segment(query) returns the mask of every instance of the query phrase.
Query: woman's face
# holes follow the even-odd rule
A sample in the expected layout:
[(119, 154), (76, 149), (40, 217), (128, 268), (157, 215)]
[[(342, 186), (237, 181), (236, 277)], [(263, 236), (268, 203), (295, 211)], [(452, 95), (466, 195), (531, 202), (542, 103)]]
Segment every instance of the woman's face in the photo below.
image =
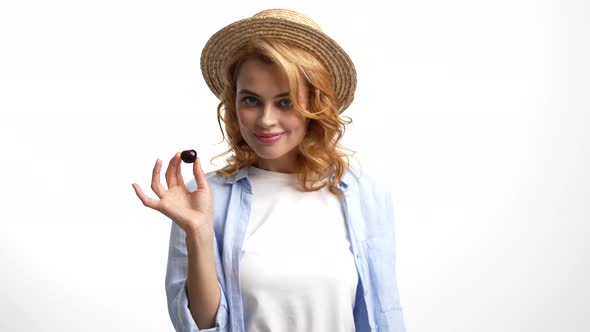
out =
[[(302, 141), (305, 136), (309, 119), (296, 112), (289, 97), (289, 86), (286, 76), (277, 65), (266, 63), (259, 59), (251, 58), (243, 63), (238, 74), (237, 81), (236, 108), (241, 133), (243, 138), (259, 157), (259, 162), (254, 166), (270, 171), (285, 173), (291, 173), (295, 172), (297, 157), (297, 147)], [(307, 92), (302, 78), (300, 79), (299, 94), (299, 102), (304, 108), (307, 104)]]

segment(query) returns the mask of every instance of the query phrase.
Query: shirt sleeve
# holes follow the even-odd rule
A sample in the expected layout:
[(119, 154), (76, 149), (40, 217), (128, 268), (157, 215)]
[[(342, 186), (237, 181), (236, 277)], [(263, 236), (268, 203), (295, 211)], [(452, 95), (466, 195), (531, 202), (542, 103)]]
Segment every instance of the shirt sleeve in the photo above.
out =
[[(217, 282), (220, 289), (220, 302), (215, 321), (215, 327), (208, 329), (199, 329), (193, 318), (189, 308), (189, 301), (186, 286), (187, 271), (188, 269), (187, 251), (184, 231), (173, 222), (172, 222), (165, 284), (168, 310), (171, 321), (174, 327), (176, 332), (219, 331), (227, 331), (228, 313), (228, 308), (226, 296), (221, 283)], [(214, 238), (216, 257), (216, 264), (219, 264), (217, 242)]]
[[(387, 284), (391, 288), (390, 297), (388, 300), (390, 309), (386, 311), (382, 309), (380, 318), (381, 326), (384, 331), (401, 332), (405, 332), (405, 325), (403, 311), (401, 304), (397, 278), (396, 248), (397, 246), (396, 240), (395, 223), (393, 200), (391, 188), (389, 182), (385, 182), (387, 185), (384, 191), (382, 207), (384, 207), (383, 215), (385, 216), (383, 231), (386, 234), (387, 244), (382, 244), (382, 248), (387, 248), (382, 252), (386, 252), (385, 256), (386, 261), (390, 264), (388, 270), (391, 276), (384, 285)], [(389, 275), (387, 272), (383, 275)]]

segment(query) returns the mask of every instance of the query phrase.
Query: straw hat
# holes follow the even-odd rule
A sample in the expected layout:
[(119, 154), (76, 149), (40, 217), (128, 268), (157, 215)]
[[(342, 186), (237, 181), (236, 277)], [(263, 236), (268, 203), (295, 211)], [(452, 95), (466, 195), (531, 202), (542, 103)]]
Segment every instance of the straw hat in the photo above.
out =
[(273, 38), (301, 48), (315, 56), (328, 70), (332, 75), (338, 106), (342, 112), (353, 102), (356, 85), (356, 73), (354, 65), (344, 50), (331, 38), (320, 30), (319, 25), (309, 18), (298, 12), (286, 9), (269, 9), (258, 13), (249, 18), (243, 19), (226, 26), (214, 34), (208, 41), (202, 51), (200, 63), (203, 76), (211, 91), (219, 98), (223, 88), (223, 67), (228, 59), (234, 52), (242, 47), (250, 40), (259, 37)]

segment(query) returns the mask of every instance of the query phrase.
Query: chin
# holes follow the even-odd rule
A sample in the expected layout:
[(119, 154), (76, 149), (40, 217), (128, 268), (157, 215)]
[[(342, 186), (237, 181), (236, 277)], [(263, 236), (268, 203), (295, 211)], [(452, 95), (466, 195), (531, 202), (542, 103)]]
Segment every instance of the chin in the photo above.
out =
[(264, 153), (260, 153), (256, 151), (255, 151), (257, 155), (260, 159), (269, 160), (275, 160), (280, 158), (284, 156), (286, 154), (280, 154)]

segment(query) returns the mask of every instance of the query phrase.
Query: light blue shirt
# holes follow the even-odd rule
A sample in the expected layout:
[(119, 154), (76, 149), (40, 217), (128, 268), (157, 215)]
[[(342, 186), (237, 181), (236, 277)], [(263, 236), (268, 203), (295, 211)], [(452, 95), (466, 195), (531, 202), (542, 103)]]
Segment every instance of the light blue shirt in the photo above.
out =
[[(397, 284), (395, 261), (395, 237), (393, 211), (391, 192), (386, 182), (351, 169), (345, 174), (338, 187), (347, 196), (340, 199), (350, 236), (351, 250), (354, 257), (359, 279), (354, 310), (355, 331), (404, 332), (405, 328)], [(248, 176), (248, 168), (244, 167), (233, 176), (228, 177), (217, 175), (214, 171), (207, 174), (208, 182), (213, 195), (214, 213), (214, 236), (216, 266), (218, 282), (221, 292), (221, 299), (216, 318), (216, 327), (200, 330), (195, 323), (188, 307), (188, 299), (186, 287), (187, 266), (187, 251), (184, 231), (172, 222), (165, 284), (169, 314), (173, 325), (177, 332), (212, 331), (245, 332), (242, 299), (239, 281), (239, 267), (240, 255), (249, 219), (252, 202), (252, 189)], [(189, 191), (197, 190), (196, 183), (194, 179), (187, 183)]]

